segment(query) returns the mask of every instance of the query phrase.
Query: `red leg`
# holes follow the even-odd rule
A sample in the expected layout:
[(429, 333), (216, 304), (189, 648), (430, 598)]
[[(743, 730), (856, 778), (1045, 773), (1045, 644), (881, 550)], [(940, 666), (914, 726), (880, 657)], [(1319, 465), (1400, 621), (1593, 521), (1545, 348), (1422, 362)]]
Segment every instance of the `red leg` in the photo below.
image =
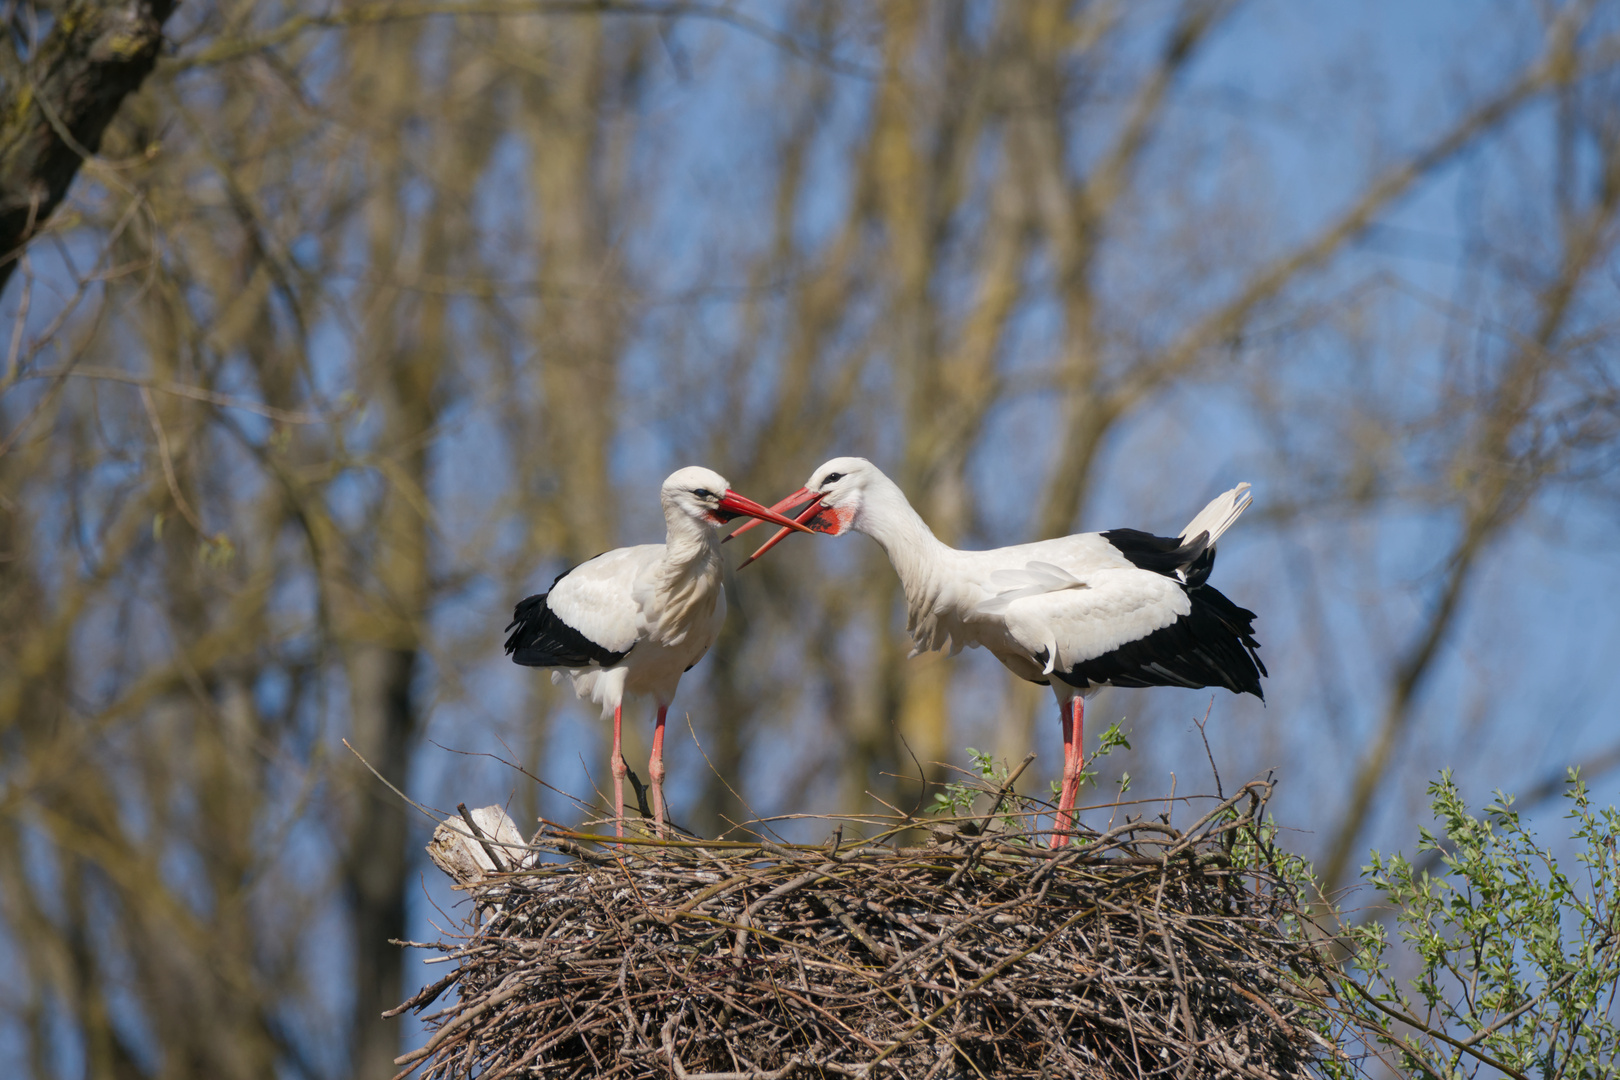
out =
[(1073, 827), (1071, 811), (1077, 798), (1083, 759), (1083, 698), (1076, 694), (1062, 713), (1064, 749), (1064, 769), (1055, 825), (1058, 833), (1052, 840), (1052, 848), (1064, 847), (1069, 841), (1068, 833)]
[(1071, 701), (1073, 738), (1070, 748), (1071, 764), (1070, 793), (1068, 805), (1072, 808), (1077, 799), (1083, 765), (1084, 723), (1083, 725), (1084, 699), (1077, 694)]
[(624, 799), (624, 782), (629, 770), (622, 756), (621, 745), (622, 701), (614, 710), (611, 770), (614, 781), (615, 811), (615, 831), (617, 836), (623, 838)]
[(663, 791), (663, 782), (665, 775), (665, 767), (663, 761), (663, 745), (667, 705), (660, 704), (658, 708), (649, 766), (655, 826), (658, 835), (662, 837), (665, 832), (665, 805)]
[(1064, 702), (1060, 707), (1060, 721), (1062, 729), (1063, 747), (1063, 762), (1061, 776), (1061, 789), (1058, 799), (1058, 804), (1060, 811), (1071, 807), (1074, 796), (1073, 784), (1074, 770), (1074, 739), (1072, 705)]

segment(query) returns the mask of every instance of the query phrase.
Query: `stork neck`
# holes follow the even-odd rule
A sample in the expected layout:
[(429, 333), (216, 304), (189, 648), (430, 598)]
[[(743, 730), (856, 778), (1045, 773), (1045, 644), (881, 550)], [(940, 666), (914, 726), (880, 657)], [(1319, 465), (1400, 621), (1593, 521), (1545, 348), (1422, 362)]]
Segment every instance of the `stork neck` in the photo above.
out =
[(676, 507), (666, 507), (666, 544), (665, 561), (673, 569), (684, 569), (709, 561), (718, 567), (720, 559), (719, 536), (716, 529), (691, 517)]
[(909, 600), (927, 591), (938, 579), (937, 569), (954, 550), (939, 540), (896, 485), (890, 484), (870, 490), (857, 522), (857, 527), (871, 537), (886, 551)]

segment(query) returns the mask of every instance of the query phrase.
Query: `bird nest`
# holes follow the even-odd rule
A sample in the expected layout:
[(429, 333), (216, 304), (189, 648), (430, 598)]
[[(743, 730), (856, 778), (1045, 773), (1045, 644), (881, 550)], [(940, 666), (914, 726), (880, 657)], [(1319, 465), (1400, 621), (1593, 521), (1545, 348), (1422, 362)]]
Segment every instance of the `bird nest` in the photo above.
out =
[(931, 826), (932, 844), (899, 847), (900, 830), (864, 841), (798, 847), (772, 843), (633, 840), (612, 847), (600, 838), (548, 826), (521, 851), (527, 870), (488, 872), (517, 861), (494, 850), (515, 840), (508, 823), (485, 820), (476, 846), (458, 821), (440, 827), (435, 857), (472, 896), (466, 919), (431, 946), (456, 968), (392, 1012), (425, 1011), (452, 985), (456, 1000), (425, 1017), (428, 1041), (398, 1062), (426, 1078), (532, 1076), (767, 1080), (791, 1077), (1289, 1077), (1321, 1075), (1346, 1059), (1331, 1041), (1320, 948), (1308, 935), (1309, 919), (1278, 864), (1261, 817), (1270, 784), (1255, 781), (1181, 830), (1159, 819), (1125, 821), (1053, 851), (1032, 834), (1019, 835), (1017, 814)]

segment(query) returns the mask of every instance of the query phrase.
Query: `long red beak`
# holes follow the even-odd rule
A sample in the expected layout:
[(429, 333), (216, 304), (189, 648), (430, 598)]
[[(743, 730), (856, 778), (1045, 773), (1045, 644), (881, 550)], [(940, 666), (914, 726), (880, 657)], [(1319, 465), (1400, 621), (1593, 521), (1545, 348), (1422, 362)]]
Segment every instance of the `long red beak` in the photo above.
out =
[(771, 508), (766, 507), (731, 490), (727, 490), (719, 501), (716, 513), (725, 521), (738, 516), (746, 516), (756, 519), (751, 525), (763, 521), (782, 526), (783, 532), (791, 531), (812, 532), (809, 528)]
[[(816, 516), (825, 493), (812, 492), (805, 488), (801, 488), (780, 501), (772, 507), (773, 511), (791, 510), (795, 516), (794, 525), (798, 531), (814, 531), (803, 524)], [(792, 529), (781, 528), (752, 554), (739, 565), (738, 570), (757, 560), (786, 537)], [(747, 524), (733, 532), (730, 536), (736, 536), (757, 524), (757, 520)]]
[[(812, 493), (806, 488), (801, 488), (770, 507), (768, 512), (782, 514), (791, 510), (795, 513), (817, 504), (824, 496), (820, 493)], [(757, 518), (744, 524), (722, 539), (722, 543), (726, 542), (762, 524), (763, 519)], [(806, 500), (811, 500), (805, 507)]]

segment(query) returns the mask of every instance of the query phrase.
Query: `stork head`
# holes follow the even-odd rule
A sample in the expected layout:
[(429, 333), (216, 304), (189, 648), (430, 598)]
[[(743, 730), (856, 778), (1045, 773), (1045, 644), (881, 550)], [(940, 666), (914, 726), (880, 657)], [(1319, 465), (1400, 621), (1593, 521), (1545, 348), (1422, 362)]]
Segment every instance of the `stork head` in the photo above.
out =
[(660, 494), (667, 518), (672, 514), (681, 514), (712, 529), (740, 516), (746, 516), (779, 525), (788, 530), (806, 532), (810, 529), (731, 490), (727, 480), (712, 470), (696, 466), (690, 466), (673, 472), (663, 483)]
[[(810, 530), (831, 535), (841, 535), (854, 527), (864, 505), (870, 485), (887, 478), (869, 460), (858, 457), (838, 457), (825, 462), (814, 471), (804, 488), (788, 498), (799, 497), (800, 501), (789, 505), (783, 512), (807, 525)], [(816, 506), (815, 512), (804, 518), (799, 517), (811, 506)]]
[[(785, 514), (812, 531), (833, 535), (841, 535), (857, 525), (870, 488), (888, 481), (883, 473), (867, 459), (856, 457), (838, 457), (825, 462), (814, 471), (806, 485), (778, 502), (771, 509)], [(781, 529), (756, 551), (742, 566), (757, 559), (787, 536), (788, 529)], [(736, 536), (756, 524), (751, 522), (730, 535)]]

